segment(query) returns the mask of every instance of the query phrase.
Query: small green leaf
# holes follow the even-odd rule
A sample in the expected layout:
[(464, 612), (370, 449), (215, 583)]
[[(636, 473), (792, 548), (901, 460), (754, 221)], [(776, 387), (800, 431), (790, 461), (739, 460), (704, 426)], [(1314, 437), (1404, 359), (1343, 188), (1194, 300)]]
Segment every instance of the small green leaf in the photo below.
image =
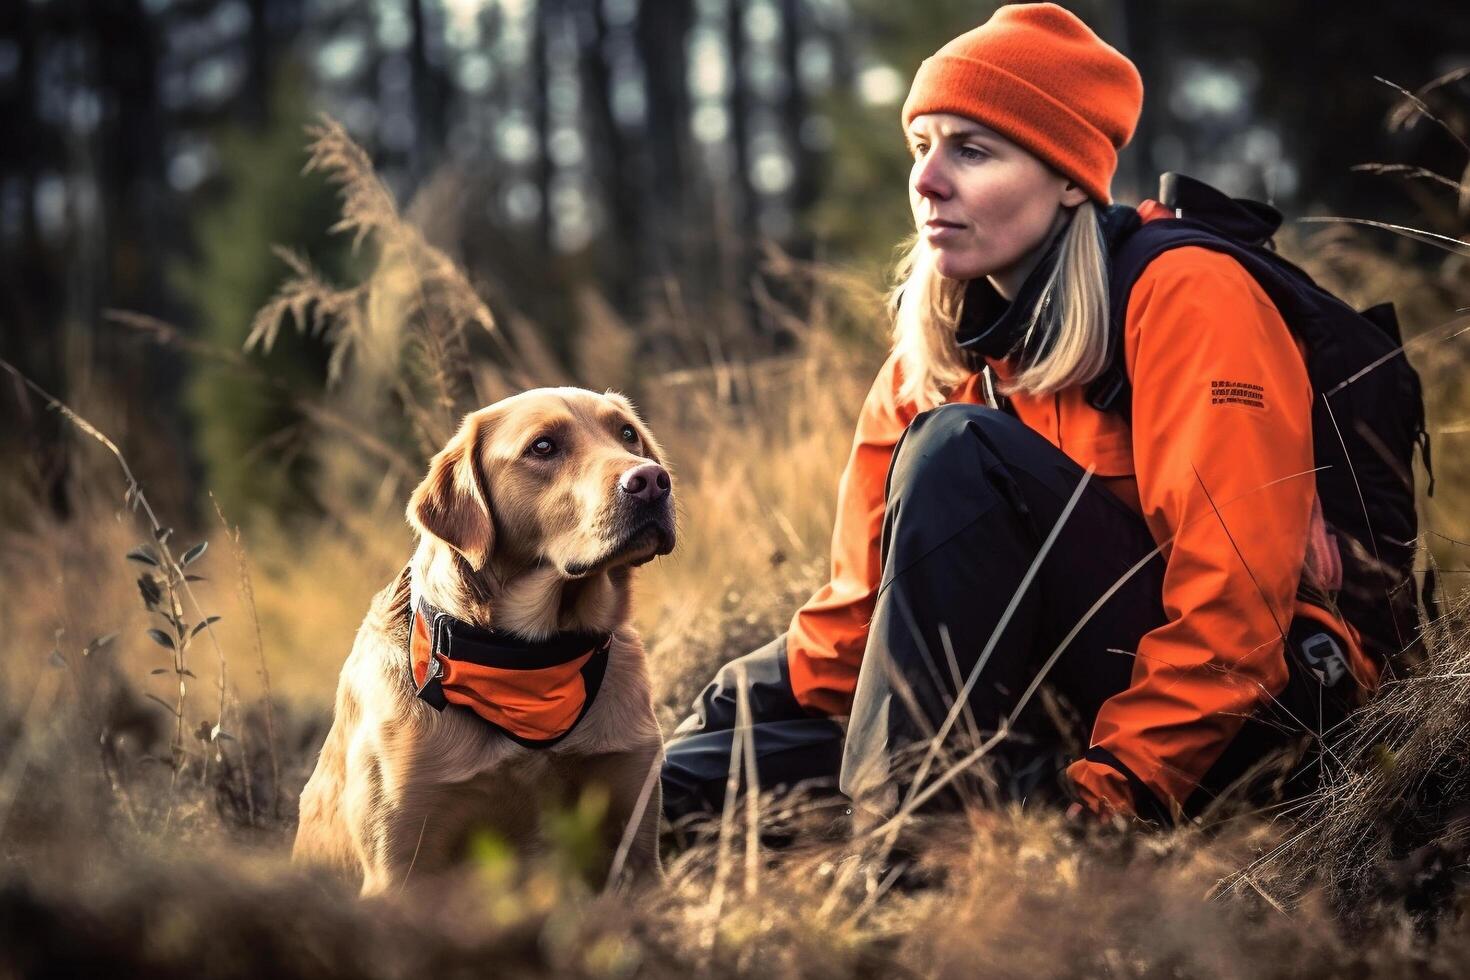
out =
[(158, 675), (172, 672), (172, 668), (160, 667), (161, 668), (156, 668), (150, 671), (150, 675)]
[(1398, 761), (1394, 752), (1387, 746), (1380, 742), (1374, 745), (1370, 753), (1371, 760), (1376, 767), (1384, 773), (1388, 773), (1395, 769)]
[(162, 595), (161, 586), (156, 578), (147, 572), (139, 577), (137, 582), (139, 590), (146, 607), (151, 609), (161, 601)]
[(126, 559), (155, 567), (159, 567), (159, 561), (150, 548), (146, 545), (142, 545), (132, 550), (125, 555)]
[(219, 725), (215, 725), (211, 731), (211, 741), (231, 740), (235, 740), (231, 734), (222, 730)]
[(191, 638), (195, 636), (211, 624), (220, 621), (221, 617), (217, 615), (207, 617), (207, 618), (194, 626), (190, 634)]
[(175, 650), (175, 643), (172, 637), (160, 630), (155, 628), (151, 628), (147, 631), (147, 635), (160, 645), (170, 650)]
[(181, 566), (188, 566), (204, 554), (207, 548), (208, 542), (201, 542), (188, 550), (181, 560)]
[(186, 574), (183, 579), (188, 582), (198, 582), (207, 581), (207, 577), (195, 574)]

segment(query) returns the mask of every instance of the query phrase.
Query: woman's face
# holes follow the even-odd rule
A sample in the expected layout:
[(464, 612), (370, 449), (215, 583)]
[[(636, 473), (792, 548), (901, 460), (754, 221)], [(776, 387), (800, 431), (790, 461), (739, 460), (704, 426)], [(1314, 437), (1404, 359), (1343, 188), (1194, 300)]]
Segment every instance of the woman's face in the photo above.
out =
[(910, 201), (917, 229), (934, 251), (937, 270), (946, 277), (963, 281), (987, 275), (1003, 296), (1012, 296), (1041, 255), (1040, 248), (1063, 219), (1061, 209), (1083, 203), (1087, 193), (1026, 150), (987, 127), (960, 115), (935, 113), (917, 116), (908, 128), (908, 145), (914, 160), (909, 179)]

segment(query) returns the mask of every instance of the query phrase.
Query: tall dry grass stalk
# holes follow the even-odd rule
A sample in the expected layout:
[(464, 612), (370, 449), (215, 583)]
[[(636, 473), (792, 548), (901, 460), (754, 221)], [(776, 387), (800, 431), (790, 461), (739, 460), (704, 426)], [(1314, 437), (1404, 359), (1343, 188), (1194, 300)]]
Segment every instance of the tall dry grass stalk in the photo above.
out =
[(1470, 683), (1470, 597), (1461, 594), (1443, 617), (1427, 624), (1425, 634), (1429, 656), (1410, 676), (1389, 680), (1375, 699), (1357, 712), (1351, 725), (1338, 734), (1323, 791), (1292, 810), (1284, 840), (1222, 882), (1225, 890), (1238, 890), (1256, 881), (1267, 884), (1275, 894), (1294, 904), (1313, 887), (1328, 888), (1339, 905), (1361, 917), (1379, 895), (1410, 892), (1425, 900), (1452, 888), (1470, 853)]
[[(270, 790), (274, 818), (280, 819), (280, 793), (281, 779), (275, 715), (275, 707), (268, 662), (265, 653), (253, 584), (240, 529), (231, 526), (211, 493), (211, 501), (225, 533), (235, 562), (240, 598), (249, 615), (250, 631), (257, 663), (257, 673), (262, 687), (260, 698), (265, 714), (265, 737), (271, 773)], [(247, 781), (247, 804), (252, 815), (256, 812), (251, 781)], [(226, 688), (223, 670), (219, 679), (221, 692)]]
[[(170, 746), (169, 793), (163, 823), (165, 830), (173, 820), (179, 779), (196, 759), (200, 784), (208, 782), (211, 755), (224, 762), (223, 741), (234, 739), (224, 728), (228, 693), (227, 660), (214, 626), (220, 617), (206, 613), (191, 584), (201, 578), (185, 570), (204, 554), (208, 542), (200, 542), (177, 556), (170, 545), (172, 529), (163, 525), (123, 453), (112, 439), (64, 403), (41, 388), (10, 364), (0, 359), (0, 367), (53, 410), (64, 416), (75, 428), (103, 446), (116, 461), (123, 475), (123, 508), (144, 514), (148, 541), (127, 552), (125, 558), (147, 568), (137, 581), (146, 608), (172, 629), (170, 633), (156, 627), (147, 629), (147, 635), (170, 653), (171, 667), (153, 669), (154, 675), (171, 673), (177, 685), (177, 695), (171, 703), (153, 694), (144, 695), (164, 708), (172, 716), (173, 734)], [(205, 746), (196, 753), (185, 736), (189, 679), (198, 680), (187, 659), (193, 640), (204, 632), (216, 655), (219, 701), (215, 724), (202, 723), (195, 737)], [(83, 657), (97, 653), (108, 642), (99, 637), (82, 648)], [(10, 760), (11, 768), (23, 772), (24, 761)], [(0, 810), (9, 810), (10, 800), (0, 800)], [(247, 795), (250, 776), (247, 768), (243, 775)], [(183, 600), (187, 599), (193, 613), (186, 613)], [(191, 614), (197, 617), (192, 623), (184, 617)], [(61, 666), (68, 666), (58, 651)]]
[(380, 392), (393, 392), (397, 406), (411, 421), (420, 455), (427, 459), (442, 446), (464, 412), (492, 400), (497, 393), (479, 390), (480, 375), (472, 371), (465, 331), (471, 327), (490, 339), (499, 355), (500, 390), (510, 390), (526, 380), (517, 370), (517, 355), (504, 338), (490, 310), (455, 263), (400, 214), (396, 200), (374, 169), (369, 156), (336, 121), (324, 115), (318, 125), (307, 128), (311, 139), (305, 172), (321, 172), (340, 189), (342, 217), (330, 230), (352, 235), (354, 251), (369, 241), (376, 248), (368, 274), (358, 283), (342, 287), (329, 282), (302, 256), (279, 246), (275, 252), (291, 272), (273, 299), (257, 311), (244, 348), (269, 350), (283, 324), (290, 322), (298, 331), (321, 339), (330, 350), (328, 385), (349, 383), (356, 413), (376, 417), (383, 411)]

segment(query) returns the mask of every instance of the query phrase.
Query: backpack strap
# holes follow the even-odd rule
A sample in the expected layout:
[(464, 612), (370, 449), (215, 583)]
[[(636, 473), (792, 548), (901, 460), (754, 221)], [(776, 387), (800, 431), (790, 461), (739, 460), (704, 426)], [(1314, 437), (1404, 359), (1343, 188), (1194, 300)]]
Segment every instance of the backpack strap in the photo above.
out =
[(1117, 413), (1131, 425), (1132, 384), (1128, 374), (1123, 346), (1127, 311), (1131, 291), (1147, 265), (1164, 252), (1172, 248), (1194, 243), (1199, 236), (1177, 219), (1162, 219), (1141, 226), (1110, 251), (1108, 256), (1109, 314), (1109, 333), (1107, 367), (1086, 389), (1087, 402), (1098, 411)]
[[(1130, 292), (1146, 266), (1161, 254), (1173, 248), (1196, 245), (1222, 251), (1239, 260), (1279, 305), (1289, 301), (1290, 285), (1271, 286), (1283, 273), (1260, 259), (1250, 246), (1274, 250), (1273, 237), (1283, 221), (1280, 211), (1262, 202), (1230, 197), (1203, 182), (1172, 171), (1160, 176), (1158, 202), (1176, 213), (1174, 218), (1121, 227), (1108, 236), (1110, 319), (1108, 366), (1087, 388), (1088, 403), (1102, 411), (1116, 412), (1131, 424), (1131, 382), (1127, 374), (1122, 342)], [(1304, 273), (1282, 260), (1302, 281), (1309, 282)]]
[(1131, 424), (1131, 381), (1127, 374), (1126, 360), (1122, 346), (1131, 291), (1147, 266), (1165, 251), (1188, 246), (1202, 247), (1226, 254), (1237, 260), (1262, 288), (1288, 322), (1293, 322), (1293, 312), (1301, 306), (1300, 291), (1310, 285), (1310, 280), (1295, 266), (1277, 256), (1228, 239), (1212, 228), (1186, 218), (1168, 218), (1147, 222), (1131, 235), (1110, 255), (1109, 272), (1110, 317), (1108, 367), (1088, 386), (1086, 393), (1089, 404), (1098, 410), (1118, 413)]

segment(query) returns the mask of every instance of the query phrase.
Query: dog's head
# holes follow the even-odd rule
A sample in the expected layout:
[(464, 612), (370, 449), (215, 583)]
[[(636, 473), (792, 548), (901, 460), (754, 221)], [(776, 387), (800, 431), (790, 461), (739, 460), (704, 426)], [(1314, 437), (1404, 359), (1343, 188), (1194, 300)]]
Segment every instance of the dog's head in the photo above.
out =
[(576, 388), (533, 389), (467, 415), (451, 440), (432, 460), (428, 475), (413, 493), (406, 511), (409, 522), (420, 534), (445, 542), (478, 572), (490, 565), (507, 570), (552, 566), (566, 579), (579, 579), (620, 566), (641, 564), (671, 551), (676, 540), (672, 486), (657, 443), (628, 400), (614, 393), (601, 394)]

